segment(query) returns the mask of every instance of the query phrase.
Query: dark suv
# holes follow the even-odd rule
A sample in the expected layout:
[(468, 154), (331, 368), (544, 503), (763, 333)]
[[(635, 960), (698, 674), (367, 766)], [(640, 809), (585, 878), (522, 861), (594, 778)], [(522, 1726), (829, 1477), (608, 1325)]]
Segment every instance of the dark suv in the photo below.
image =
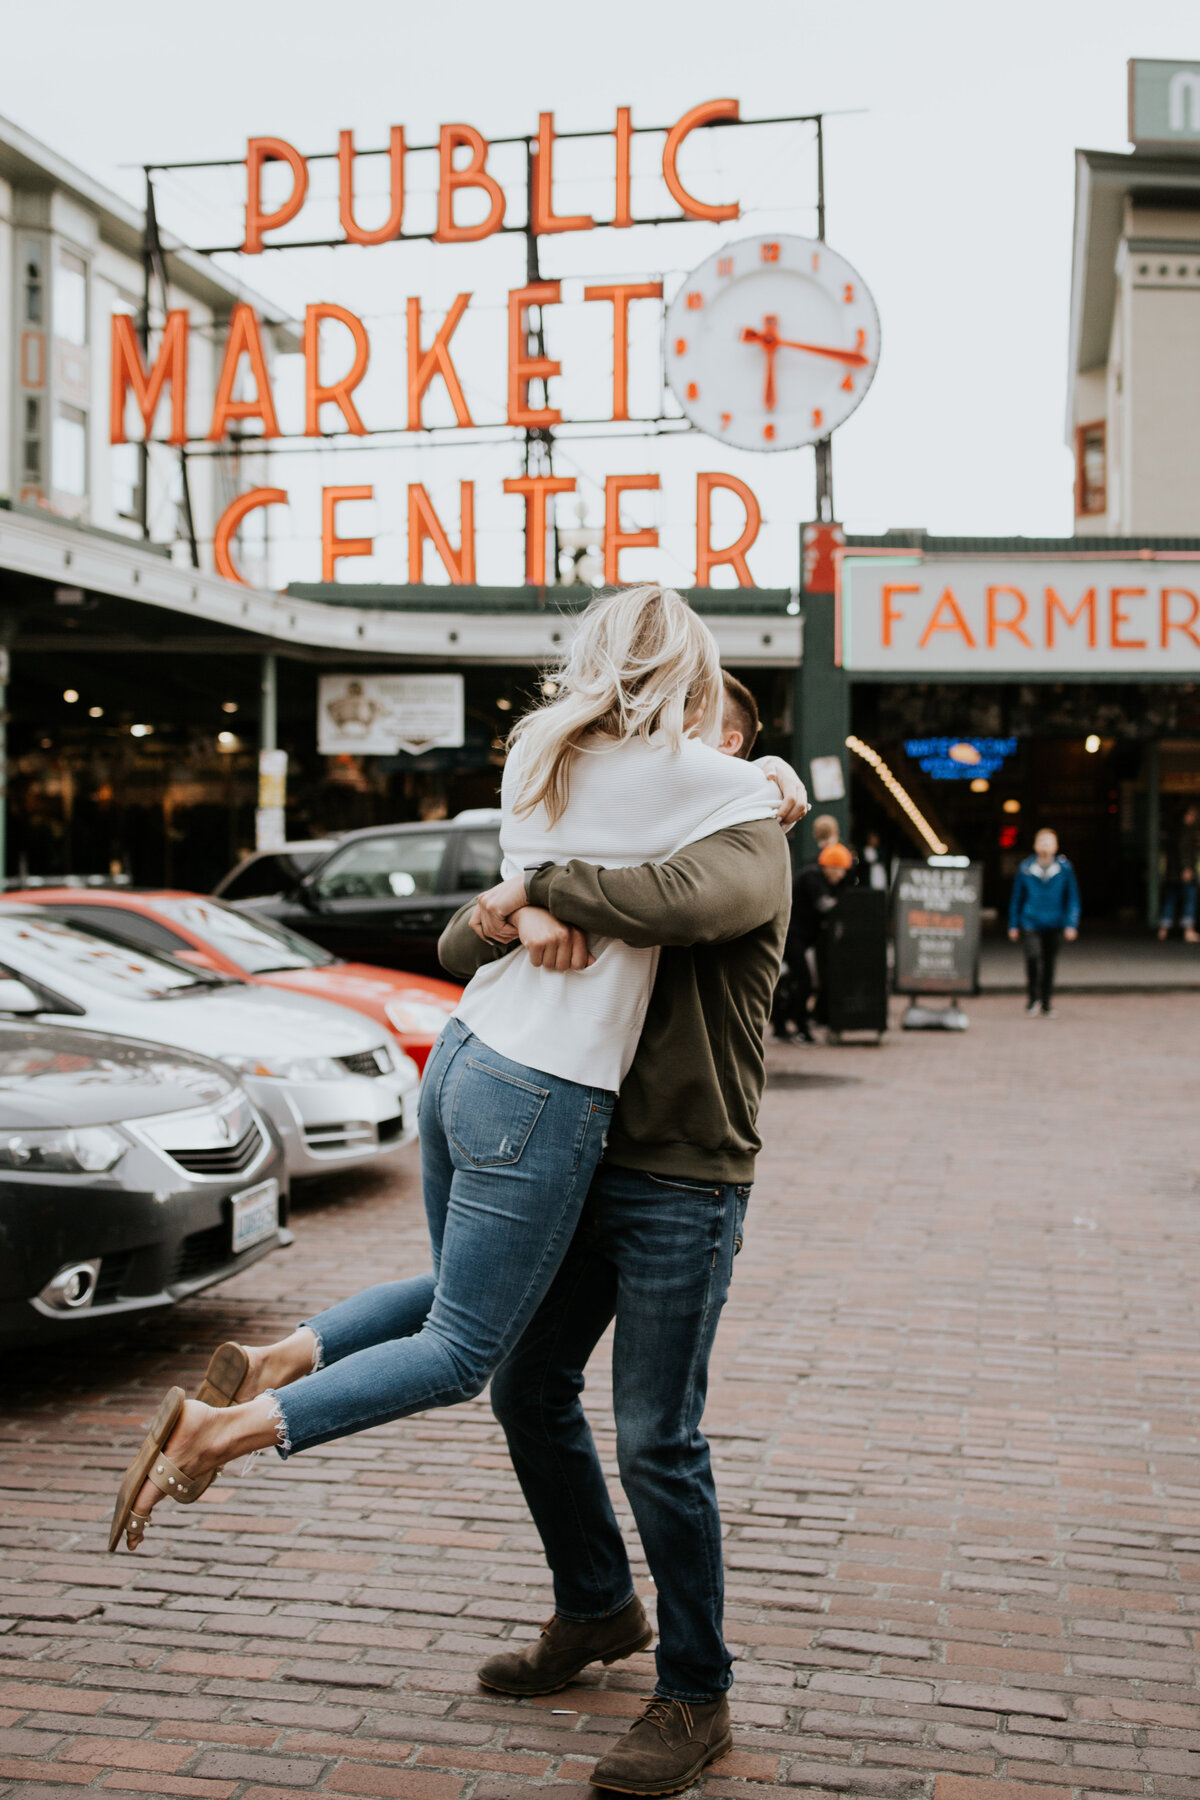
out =
[(481, 811), (434, 823), (385, 826), (349, 832), (313, 866), (279, 892), (237, 900), (226, 890), (223, 897), (240, 909), (283, 923), (348, 961), (392, 967), (429, 975), (442, 974), (436, 952), (438, 938), (457, 908), (500, 879), (499, 812)]

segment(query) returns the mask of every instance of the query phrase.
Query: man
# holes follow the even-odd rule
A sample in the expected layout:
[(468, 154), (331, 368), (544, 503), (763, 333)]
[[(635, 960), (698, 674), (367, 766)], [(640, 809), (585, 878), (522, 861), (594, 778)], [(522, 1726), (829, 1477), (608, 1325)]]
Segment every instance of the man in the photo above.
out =
[[(566, 957), (580, 932), (662, 949), (642, 1036), (617, 1104), (607, 1151), (560, 1272), (522, 1339), (493, 1380), (492, 1401), (554, 1577), (555, 1613), (536, 1643), (488, 1658), (478, 1673), (485, 1686), (521, 1697), (555, 1692), (593, 1661), (619, 1661), (652, 1641), (580, 1399), (588, 1357), (614, 1317), (613, 1392), (620, 1473), (657, 1589), (659, 1637), (656, 1694), (634, 1726), (595, 1767), (593, 1783), (637, 1796), (678, 1793), (732, 1746), (728, 1698), (733, 1662), (722, 1637), (723, 1581), (720, 1522), (707, 1444), (700, 1431), (710, 1353), (741, 1239), (757, 1149), (756, 1117), (764, 1080), (762, 1039), (790, 911), (790, 872), (785, 836), (770, 820), (725, 829), (658, 865), (612, 870), (581, 863), (545, 866), (489, 892), (456, 916), (438, 946), (444, 965), (461, 980), (506, 951), (507, 922), (523, 903), (543, 907), (563, 922)], [(789, 770), (784, 819), (802, 815), (804, 790)]]
[(1026, 962), (1027, 986), (1026, 1016), (1052, 1015), (1055, 972), (1060, 938), (1072, 943), (1077, 939), (1081, 908), (1079, 890), (1074, 871), (1067, 858), (1059, 853), (1055, 831), (1043, 828), (1035, 835), (1034, 854), (1023, 859), (1015, 879), (1010, 904), (1009, 939), (1023, 942)]
[(1175, 853), (1168, 866), (1169, 878), (1165, 888), (1157, 935), (1160, 941), (1165, 941), (1174, 925), (1178, 911), (1184, 942), (1200, 943), (1200, 932), (1196, 930), (1197, 912), (1197, 865), (1200, 860), (1200, 807), (1189, 803), (1184, 812), (1175, 845)]
[[(790, 1017), (795, 1020), (797, 1040), (813, 1043), (810, 1006), (814, 990), (813, 961), (817, 967), (817, 1021), (825, 1022), (825, 925), (836, 905), (838, 889), (851, 870), (853, 858), (848, 848), (836, 840), (827, 842), (815, 860), (803, 866), (794, 880), (792, 911), (784, 952), (793, 985), (787, 1001)], [(782, 1029), (776, 999), (776, 1037), (786, 1034)]]

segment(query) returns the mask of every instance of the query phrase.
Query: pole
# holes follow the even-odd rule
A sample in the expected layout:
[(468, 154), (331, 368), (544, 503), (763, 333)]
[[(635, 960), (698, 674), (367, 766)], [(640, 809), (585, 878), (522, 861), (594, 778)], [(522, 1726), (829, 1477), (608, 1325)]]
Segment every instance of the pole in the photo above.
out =
[[(534, 139), (527, 139), (527, 220), (525, 228), (526, 244), (526, 282), (531, 285), (541, 280), (538, 240), (534, 228), (534, 202), (536, 172)], [(535, 446), (541, 447), (537, 460), (546, 473), (553, 475), (553, 433), (548, 427), (525, 429), (524, 465), (526, 476), (531, 472)], [(545, 356), (544, 310), (539, 306), (537, 310), (537, 324), (530, 331), (531, 341), (525, 349), (541, 358)], [(557, 584), (560, 544), (555, 505), (552, 499), (550, 504), (553, 536), (553, 559), (550, 584)], [(542, 384), (542, 406), (548, 406), (548, 382)]]
[(273, 652), (262, 656), (261, 669), (260, 750), (273, 751), (278, 748), (277, 660)]
[[(816, 519), (822, 522), (832, 522), (834, 517), (831, 446), (831, 436), (826, 436), (815, 443)], [(823, 116), (819, 114), (815, 118), (816, 130), (817, 183), (817, 238), (823, 243), (826, 238), (826, 210), (824, 160)]]
[(1160, 833), (1161, 827), (1160, 804), (1160, 747), (1157, 739), (1146, 743), (1144, 749), (1145, 807), (1145, 830), (1146, 916), (1148, 926), (1157, 926), (1160, 914)]
[[(153, 254), (152, 221), (154, 209), (153, 183), (150, 168), (144, 168), (145, 183), (145, 202), (142, 251), (143, 283), (142, 305), (139, 316), (138, 334), (145, 363), (149, 364), (149, 351)], [(138, 514), (143, 540), (150, 538), (149, 514), (149, 444), (144, 437), (139, 446), (139, 483)]]

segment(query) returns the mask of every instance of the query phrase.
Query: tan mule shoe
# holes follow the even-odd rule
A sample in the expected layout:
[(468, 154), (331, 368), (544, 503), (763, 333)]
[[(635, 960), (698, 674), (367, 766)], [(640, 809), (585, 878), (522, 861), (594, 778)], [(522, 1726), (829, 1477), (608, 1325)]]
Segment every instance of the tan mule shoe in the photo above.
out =
[(186, 1399), (183, 1388), (173, 1387), (164, 1396), (138, 1453), (122, 1477), (114, 1509), (107, 1550), (115, 1553), (124, 1534), (131, 1551), (140, 1543), (149, 1520), (134, 1511), (135, 1501), (147, 1479), (163, 1493), (182, 1504), (192, 1504), (209, 1485), (211, 1476), (190, 1477), (166, 1455), (164, 1447), (182, 1414)]
[(241, 1345), (228, 1341), (221, 1344), (210, 1358), (205, 1377), (195, 1397), (203, 1403), (218, 1408), (227, 1407), (235, 1402), (237, 1393), (249, 1369), (249, 1356)]

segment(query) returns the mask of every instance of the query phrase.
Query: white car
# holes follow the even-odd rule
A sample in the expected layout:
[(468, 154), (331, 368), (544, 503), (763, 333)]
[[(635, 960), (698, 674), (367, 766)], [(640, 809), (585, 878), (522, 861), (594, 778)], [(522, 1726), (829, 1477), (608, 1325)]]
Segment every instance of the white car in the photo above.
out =
[(302, 1178), (370, 1160), (398, 1149), (416, 1135), (419, 1072), (415, 1063), (362, 1014), (300, 994), (245, 984), (132, 949), (46, 916), (35, 907), (5, 906), (0, 916), (0, 1017), (36, 1017), (41, 1021), (164, 1043), (220, 1060), (238, 1073), (256, 1106), (271, 1119), (282, 1141), (289, 1175)]

